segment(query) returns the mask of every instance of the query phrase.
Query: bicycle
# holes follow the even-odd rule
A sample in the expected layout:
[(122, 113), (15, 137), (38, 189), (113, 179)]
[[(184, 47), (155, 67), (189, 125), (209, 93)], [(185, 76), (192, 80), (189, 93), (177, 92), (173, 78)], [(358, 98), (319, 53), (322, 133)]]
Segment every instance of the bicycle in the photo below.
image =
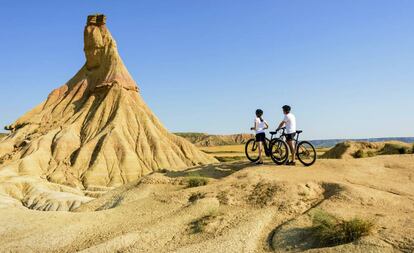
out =
[[(299, 140), (299, 135), (304, 131), (300, 130), (297, 130), (296, 133), (295, 146), (296, 152), (296, 156), (301, 163), (305, 166), (310, 166), (314, 164), (316, 160), (317, 156), (317, 155), (316, 151), (314, 147), (310, 142), (306, 141), (302, 141), (298, 142)], [(287, 145), (286, 140), (286, 138), (285, 127), (278, 129), (274, 132), (270, 132), (270, 134), (275, 135), (280, 131), (282, 131), (282, 132), (278, 138), (280, 140)], [(283, 162), (283, 164), (287, 162), (288, 158), (288, 155)]]
[[(289, 150), (286, 142), (285, 142), (279, 138), (272, 137), (277, 133), (275, 132), (270, 132), (271, 136), (271, 139), (266, 138), (263, 144), (265, 153), (266, 156), (271, 158), (273, 162), (277, 164), (277, 165), (281, 165), (285, 163), (288, 158)], [(258, 144), (254, 137), (246, 142), (245, 147), (245, 153), (247, 158), (252, 162), (257, 162), (259, 159), (258, 148)]]

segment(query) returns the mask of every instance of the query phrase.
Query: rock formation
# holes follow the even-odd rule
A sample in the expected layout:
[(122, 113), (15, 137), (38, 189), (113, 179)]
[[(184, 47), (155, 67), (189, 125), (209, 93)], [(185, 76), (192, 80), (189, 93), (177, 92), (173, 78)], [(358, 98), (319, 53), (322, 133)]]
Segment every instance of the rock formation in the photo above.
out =
[(67, 185), (80, 189), (98, 186), (113, 187), (133, 181), (144, 175), (163, 168), (176, 170), (196, 165), (217, 162), (214, 158), (202, 152), (186, 140), (168, 132), (144, 102), (135, 83), (118, 54), (116, 43), (106, 26), (106, 19), (104, 15), (89, 15), (84, 32), (84, 48), (86, 63), (67, 83), (51, 92), (45, 101), (21, 117), (13, 124), (5, 128), (12, 132), (0, 141), (0, 177), (19, 175), (41, 177), (52, 183)]

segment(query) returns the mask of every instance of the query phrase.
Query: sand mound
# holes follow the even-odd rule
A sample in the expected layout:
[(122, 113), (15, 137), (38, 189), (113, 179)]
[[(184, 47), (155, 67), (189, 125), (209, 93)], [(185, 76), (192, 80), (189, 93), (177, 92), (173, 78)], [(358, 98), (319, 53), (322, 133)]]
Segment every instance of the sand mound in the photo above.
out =
[(217, 162), (214, 158), (198, 150), (195, 146), (184, 139), (168, 132), (143, 101), (136, 83), (131, 77), (118, 54), (116, 44), (105, 24), (105, 15), (91, 15), (88, 19), (84, 32), (84, 47), (86, 63), (71, 80), (49, 94), (47, 100), (20, 118), (13, 124), (5, 128), (12, 132), (0, 141), (0, 175), (10, 173), (16, 176), (29, 176), (46, 178), (48, 182), (67, 185), (86, 190), (91, 186), (117, 186), (134, 181), (151, 172), (163, 168), (178, 170), (191, 166)]
[(358, 158), (369, 157), (378, 155), (401, 154), (406, 154), (412, 152), (412, 148), (410, 144), (403, 142), (396, 141), (384, 142), (360, 142), (346, 141), (348, 142), (343, 142), (336, 145), (321, 156), (324, 158), (339, 159), (354, 158)]

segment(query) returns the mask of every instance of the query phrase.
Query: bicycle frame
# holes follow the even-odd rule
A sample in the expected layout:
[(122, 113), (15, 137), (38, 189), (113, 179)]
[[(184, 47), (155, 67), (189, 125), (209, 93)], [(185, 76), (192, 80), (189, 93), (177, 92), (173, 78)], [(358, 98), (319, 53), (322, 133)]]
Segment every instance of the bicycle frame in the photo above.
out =
[[(275, 135), (280, 131), (282, 131), (278, 138), (284, 141), (285, 142), (287, 142), (286, 138), (286, 134), (287, 136), (285, 129), (286, 131), (286, 127), (282, 127), (284, 128), (279, 128), (281, 129), (274, 131), (276, 132), (273, 132), (272, 136)], [(294, 141), (295, 141), (294, 146), (295, 144), (295, 152), (297, 152), (297, 149), (298, 145), (297, 145), (299, 141), (299, 135), (301, 134), (296, 132), (296, 135)]]
[[(276, 135), (271, 133), (271, 138), (269, 139), (265, 138), (265, 140), (268, 140), (263, 143), (264, 151), (265, 155), (268, 156), (269, 156), (270, 152), (271, 152), (270, 148), (271, 147), (267, 145), (271, 143), (270, 142), (275, 138), (272, 136)], [(257, 141), (256, 143), (255, 141), (255, 145), (258, 145)]]

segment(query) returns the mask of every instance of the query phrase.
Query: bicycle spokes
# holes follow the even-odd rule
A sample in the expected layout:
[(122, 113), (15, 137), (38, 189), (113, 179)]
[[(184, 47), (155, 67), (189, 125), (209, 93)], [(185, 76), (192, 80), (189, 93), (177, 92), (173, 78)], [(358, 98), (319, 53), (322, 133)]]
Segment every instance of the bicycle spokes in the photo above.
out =
[(279, 139), (273, 139), (271, 145), (270, 144), (271, 156), (272, 160), (277, 164), (280, 165), (285, 163), (288, 157), (288, 148), (285, 142)]
[(298, 148), (301, 150), (298, 151), (298, 155), (304, 158), (309, 158), (310, 156), (310, 151), (303, 147)]
[(317, 155), (315, 149), (310, 142), (304, 141), (303, 141), (299, 143), (297, 147), (297, 157), (305, 166), (309, 166), (313, 164), (316, 160)]

